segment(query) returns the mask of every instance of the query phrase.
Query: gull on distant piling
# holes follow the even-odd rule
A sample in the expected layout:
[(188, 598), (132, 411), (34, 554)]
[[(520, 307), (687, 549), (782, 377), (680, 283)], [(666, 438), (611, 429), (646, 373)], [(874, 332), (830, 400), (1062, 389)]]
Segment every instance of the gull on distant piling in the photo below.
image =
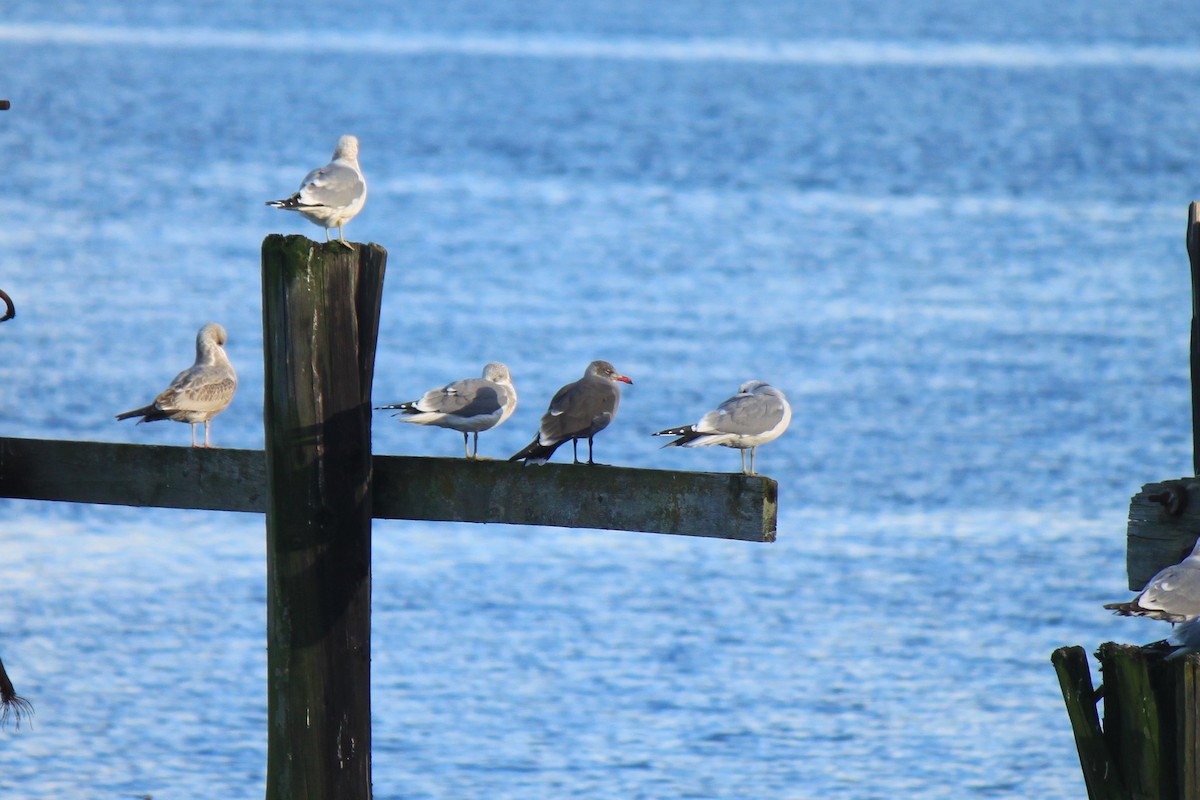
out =
[(579, 464), (577, 448), (578, 439), (588, 439), (588, 464), (593, 464), (593, 437), (608, 426), (616, 414), (620, 399), (619, 383), (633, 384), (631, 379), (617, 372), (610, 362), (598, 360), (590, 363), (581, 379), (561, 387), (553, 397), (546, 412), (541, 419), (538, 432), (531, 443), (508, 460), (513, 461), (524, 460), (526, 464), (544, 464), (562, 443), (571, 440), (574, 448), (574, 463)]
[[(676, 446), (691, 447), (718, 445), (740, 449), (743, 474), (756, 475), (754, 469), (756, 448), (779, 437), (788, 428), (792, 415), (791, 408), (783, 392), (760, 379), (741, 384), (736, 395), (724, 401), (714, 410), (707, 412), (696, 424), (671, 428), (651, 434), (655, 436), (679, 436), (676, 440), (667, 443), (664, 447)], [(746, 450), (750, 450), (750, 463), (748, 472), (746, 465)]]
[(223, 347), (227, 340), (226, 330), (218, 323), (208, 323), (199, 330), (196, 339), (196, 357), (193, 365), (176, 376), (167, 388), (149, 405), (117, 415), (117, 421), (139, 416), (138, 424), (167, 419), (191, 424), (192, 446), (196, 448), (196, 424), (204, 423), (204, 447), (210, 447), (210, 420), (229, 406), (237, 387), (237, 378), (233, 367)]
[(1105, 604), (1104, 608), (1114, 611), (1117, 615), (1143, 617), (1170, 622), (1175, 626), (1169, 639), (1181, 645), (1181, 649), (1171, 654), (1168, 658), (1175, 658), (1191, 652), (1200, 652), (1200, 539), (1189, 554), (1182, 562), (1165, 568), (1154, 575), (1139, 594), (1130, 601)]
[(330, 163), (307, 174), (296, 193), (282, 200), (266, 201), (268, 206), (298, 212), (311, 222), (325, 228), (326, 242), (330, 241), (330, 228), (338, 228), (338, 242), (350, 247), (343, 236), (343, 225), (361, 212), (367, 197), (367, 184), (358, 163), (359, 140), (354, 135), (343, 135), (338, 141)]
[[(508, 366), (500, 362), (490, 362), (483, 368), (482, 377), (459, 380), (425, 393), (419, 400), (379, 407), (375, 410), (399, 409), (395, 415), (402, 422), (443, 427), (463, 433), (466, 458), (472, 461), (478, 459), (478, 433), (494, 428), (508, 419), (516, 408), (518, 398)], [(468, 434), (474, 434), (474, 449), (468, 446)]]

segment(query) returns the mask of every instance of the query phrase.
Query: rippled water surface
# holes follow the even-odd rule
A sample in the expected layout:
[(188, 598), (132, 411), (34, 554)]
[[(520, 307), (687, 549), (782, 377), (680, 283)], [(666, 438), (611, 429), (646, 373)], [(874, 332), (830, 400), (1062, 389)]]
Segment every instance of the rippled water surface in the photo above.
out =
[[(601, 357), (633, 377), (616, 422), (597, 439), (597, 458), (624, 465), (735, 471), (735, 451), (660, 450), (647, 433), (694, 419), (753, 377), (787, 391), (796, 413), (790, 432), (759, 452), (759, 469), (780, 481), (780, 541), (768, 546), (615, 532), (376, 522), (373, 607), (373, 771), (376, 798), (1078, 798), (1086, 793), (1049, 655), (1059, 645), (1161, 639), (1163, 625), (1110, 617), (1099, 604), (1124, 597), (1124, 522), (1128, 499), (1144, 483), (1190, 471), (1187, 347), (1190, 301), (1183, 233), (1195, 182), (1199, 8), (1163, 12), (1127, 2), (907, 3), (567, 3), (243, 4), (9, 3), (0, 27), (0, 147), (0, 286), (17, 300), (19, 317), (0, 328), (0, 435), (186, 444), (185, 426), (116, 424), (113, 414), (144, 403), (191, 359), (195, 331), (210, 319), (225, 324), (242, 384), (212, 432), (219, 446), (262, 447), (259, 246), (265, 234), (321, 231), (264, 205), (327, 159), (339, 134), (358, 134), (371, 198), (346, 235), (390, 251), (374, 396), (393, 403), (502, 359), (512, 368), (522, 403), (508, 424), (481, 437), (482, 454), (506, 457), (527, 443), (552, 392)], [(0, 657), (37, 711), (33, 726), (0, 731), (0, 796), (18, 798), (258, 798), (265, 787), (265, 566), (261, 516), (0, 501)], [(451, 456), (461, 452), (457, 433), (398, 425), (377, 417), (376, 452)]]

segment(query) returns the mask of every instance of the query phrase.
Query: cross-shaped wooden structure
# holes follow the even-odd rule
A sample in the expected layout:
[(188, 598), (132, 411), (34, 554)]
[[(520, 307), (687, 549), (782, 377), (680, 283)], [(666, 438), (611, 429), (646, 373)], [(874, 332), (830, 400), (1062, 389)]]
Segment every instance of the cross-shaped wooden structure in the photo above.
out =
[(302, 236), (271, 236), (263, 242), (264, 407), (265, 451), (232, 450), (0, 438), (0, 497), (142, 506), (265, 512), (267, 533), (268, 751), (266, 800), (366, 799), (371, 797), (370, 656), (371, 518), (490, 522), (645, 531), (769, 542), (775, 538), (777, 483), (760, 476), (555, 464), (527, 468), (506, 462), (373, 455), (371, 449), (371, 393), (386, 253), (379, 245), (317, 244)]

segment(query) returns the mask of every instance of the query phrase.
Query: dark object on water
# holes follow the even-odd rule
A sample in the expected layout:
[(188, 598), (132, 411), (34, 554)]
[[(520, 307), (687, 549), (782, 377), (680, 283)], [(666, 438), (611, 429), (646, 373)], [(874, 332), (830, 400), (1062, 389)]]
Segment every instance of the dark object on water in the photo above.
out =
[(10, 101), (6, 100), (0, 100), (0, 110), (8, 110), (10, 107)]
[(1, 660), (0, 662), (0, 727), (6, 725), (10, 716), (14, 719), (16, 728), (20, 728), (22, 716), (28, 717), (33, 714), (33, 707), (29, 702), (15, 693), (14, 687), (7, 675)]
[(16, 314), (15, 310), (15, 306), (11, 298), (2, 290), (0, 290), (0, 300), (3, 300), (5, 308), (4, 316), (0, 316), (0, 323), (14, 318)]

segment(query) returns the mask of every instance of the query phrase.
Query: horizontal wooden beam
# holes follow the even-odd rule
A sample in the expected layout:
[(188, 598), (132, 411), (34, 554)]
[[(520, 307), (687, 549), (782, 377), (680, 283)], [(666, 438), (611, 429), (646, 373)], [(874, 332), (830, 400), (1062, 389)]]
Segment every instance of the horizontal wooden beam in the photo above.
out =
[(758, 541), (774, 541), (776, 524), (777, 483), (769, 478), (738, 474), (704, 473), (566, 464), (524, 465), (516, 463), (445, 458), (375, 456), (375, 516), (379, 518), (487, 522), (653, 532)]
[[(733, 473), (705, 473), (564, 464), (530, 466), (500, 461), (375, 455), (373, 461), (374, 518), (498, 523), (638, 531), (768, 542), (776, 539), (777, 483), (771, 478)], [(0, 438), (0, 497), (53, 501), (264, 513), (266, 507), (265, 457), (262, 451), (9, 438)]]
[(1200, 478), (1192, 477), (1146, 484), (1131, 500), (1127, 530), (1127, 568), (1128, 584), (1131, 591), (1140, 591), (1159, 570), (1179, 562), (1190, 553), (1200, 532)]
[(0, 497), (146, 507), (181, 508), (266, 513), (265, 457), (262, 451), (161, 446), (72, 441), (0, 438)]

